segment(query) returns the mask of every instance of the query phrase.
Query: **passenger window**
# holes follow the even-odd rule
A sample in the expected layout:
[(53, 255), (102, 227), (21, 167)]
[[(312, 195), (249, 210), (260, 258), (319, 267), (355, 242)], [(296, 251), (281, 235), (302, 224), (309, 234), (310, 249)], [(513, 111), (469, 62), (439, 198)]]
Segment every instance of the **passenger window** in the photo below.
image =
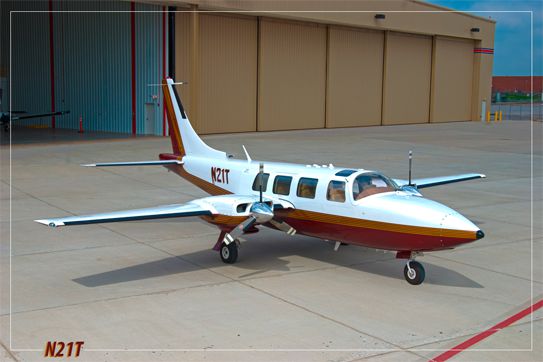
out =
[(276, 176), (274, 182), (273, 189), (273, 193), (283, 195), (289, 195), (292, 178), (293, 177), (287, 176)]
[(328, 186), (327, 195), (327, 199), (331, 201), (338, 202), (345, 202), (345, 183), (346, 182), (331, 180)]
[[(262, 176), (262, 191), (266, 193), (268, 180), (269, 178), (269, 174), (267, 173), (263, 173)], [(252, 188), (255, 191), (260, 191), (259, 187), (260, 183), (259, 184), (260, 172), (255, 178)]]
[(317, 183), (318, 183), (318, 179), (308, 178), (300, 178), (297, 189), (297, 196), (303, 198), (308, 198), (313, 199), (315, 198)]

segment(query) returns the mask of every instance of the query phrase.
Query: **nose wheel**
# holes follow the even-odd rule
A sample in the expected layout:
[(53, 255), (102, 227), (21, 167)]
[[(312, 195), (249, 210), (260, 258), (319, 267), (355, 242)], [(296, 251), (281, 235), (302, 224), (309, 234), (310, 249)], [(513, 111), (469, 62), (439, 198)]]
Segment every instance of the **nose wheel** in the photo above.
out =
[(424, 281), (425, 277), (425, 271), (422, 265), (416, 261), (412, 260), (409, 260), (404, 268), (404, 276), (407, 282), (413, 285), (420, 285)]
[(232, 242), (227, 245), (224, 241), (221, 245), (220, 251), (220, 255), (221, 259), (224, 263), (231, 264), (235, 263), (237, 261), (238, 253), (238, 249), (237, 244), (236, 242)]

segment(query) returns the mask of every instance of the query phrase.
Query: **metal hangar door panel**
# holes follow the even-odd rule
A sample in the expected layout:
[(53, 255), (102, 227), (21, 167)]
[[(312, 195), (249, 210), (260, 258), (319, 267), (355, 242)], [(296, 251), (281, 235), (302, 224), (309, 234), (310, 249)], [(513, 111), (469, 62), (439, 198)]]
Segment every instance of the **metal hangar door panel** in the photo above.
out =
[(430, 89), (431, 71), (432, 38), (429, 36), (401, 33), (389, 32), (386, 37), (384, 82), (383, 117), (382, 125), (424, 123), (429, 122)]
[(325, 127), (325, 94), (326, 72), (326, 27), (318, 24), (261, 19), (260, 25), (259, 52), (258, 126), (258, 131), (321, 128)]
[(257, 78), (257, 18), (219, 15), (200, 14), (200, 61), (198, 95), (198, 118), (199, 131), (206, 134), (215, 133), (256, 131)]
[(384, 32), (372, 30), (329, 27), (328, 52), (326, 126), (330, 128), (335, 127), (344, 127), (381, 125), (382, 86)]
[(466, 121), (471, 120), (472, 97), (473, 89), (474, 41), (470, 40), (436, 37), (435, 42), (434, 57), (434, 80), (432, 104), (431, 122)]

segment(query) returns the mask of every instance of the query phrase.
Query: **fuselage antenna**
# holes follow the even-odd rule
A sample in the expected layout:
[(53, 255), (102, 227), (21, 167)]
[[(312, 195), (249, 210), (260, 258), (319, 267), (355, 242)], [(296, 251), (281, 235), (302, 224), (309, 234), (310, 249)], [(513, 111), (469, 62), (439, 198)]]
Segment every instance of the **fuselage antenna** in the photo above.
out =
[(410, 150), (409, 153), (409, 169), (408, 180), (408, 184), (409, 186), (413, 186), (412, 181), (412, 150)]

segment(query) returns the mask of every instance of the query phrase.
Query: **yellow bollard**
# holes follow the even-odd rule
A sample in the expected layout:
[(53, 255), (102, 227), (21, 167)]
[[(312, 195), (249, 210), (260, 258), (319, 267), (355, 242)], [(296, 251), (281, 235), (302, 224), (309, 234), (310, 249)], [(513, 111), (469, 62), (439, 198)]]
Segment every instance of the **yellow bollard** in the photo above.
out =
[(503, 115), (503, 113), (501, 110), (499, 113), (499, 121), (501, 122), (503, 118), (502, 119)]
[(494, 122), (497, 122), (498, 120), (498, 113), (496, 110), (494, 113)]
[(487, 111), (486, 117), (486, 121), (487, 123), (490, 122), (490, 111)]

